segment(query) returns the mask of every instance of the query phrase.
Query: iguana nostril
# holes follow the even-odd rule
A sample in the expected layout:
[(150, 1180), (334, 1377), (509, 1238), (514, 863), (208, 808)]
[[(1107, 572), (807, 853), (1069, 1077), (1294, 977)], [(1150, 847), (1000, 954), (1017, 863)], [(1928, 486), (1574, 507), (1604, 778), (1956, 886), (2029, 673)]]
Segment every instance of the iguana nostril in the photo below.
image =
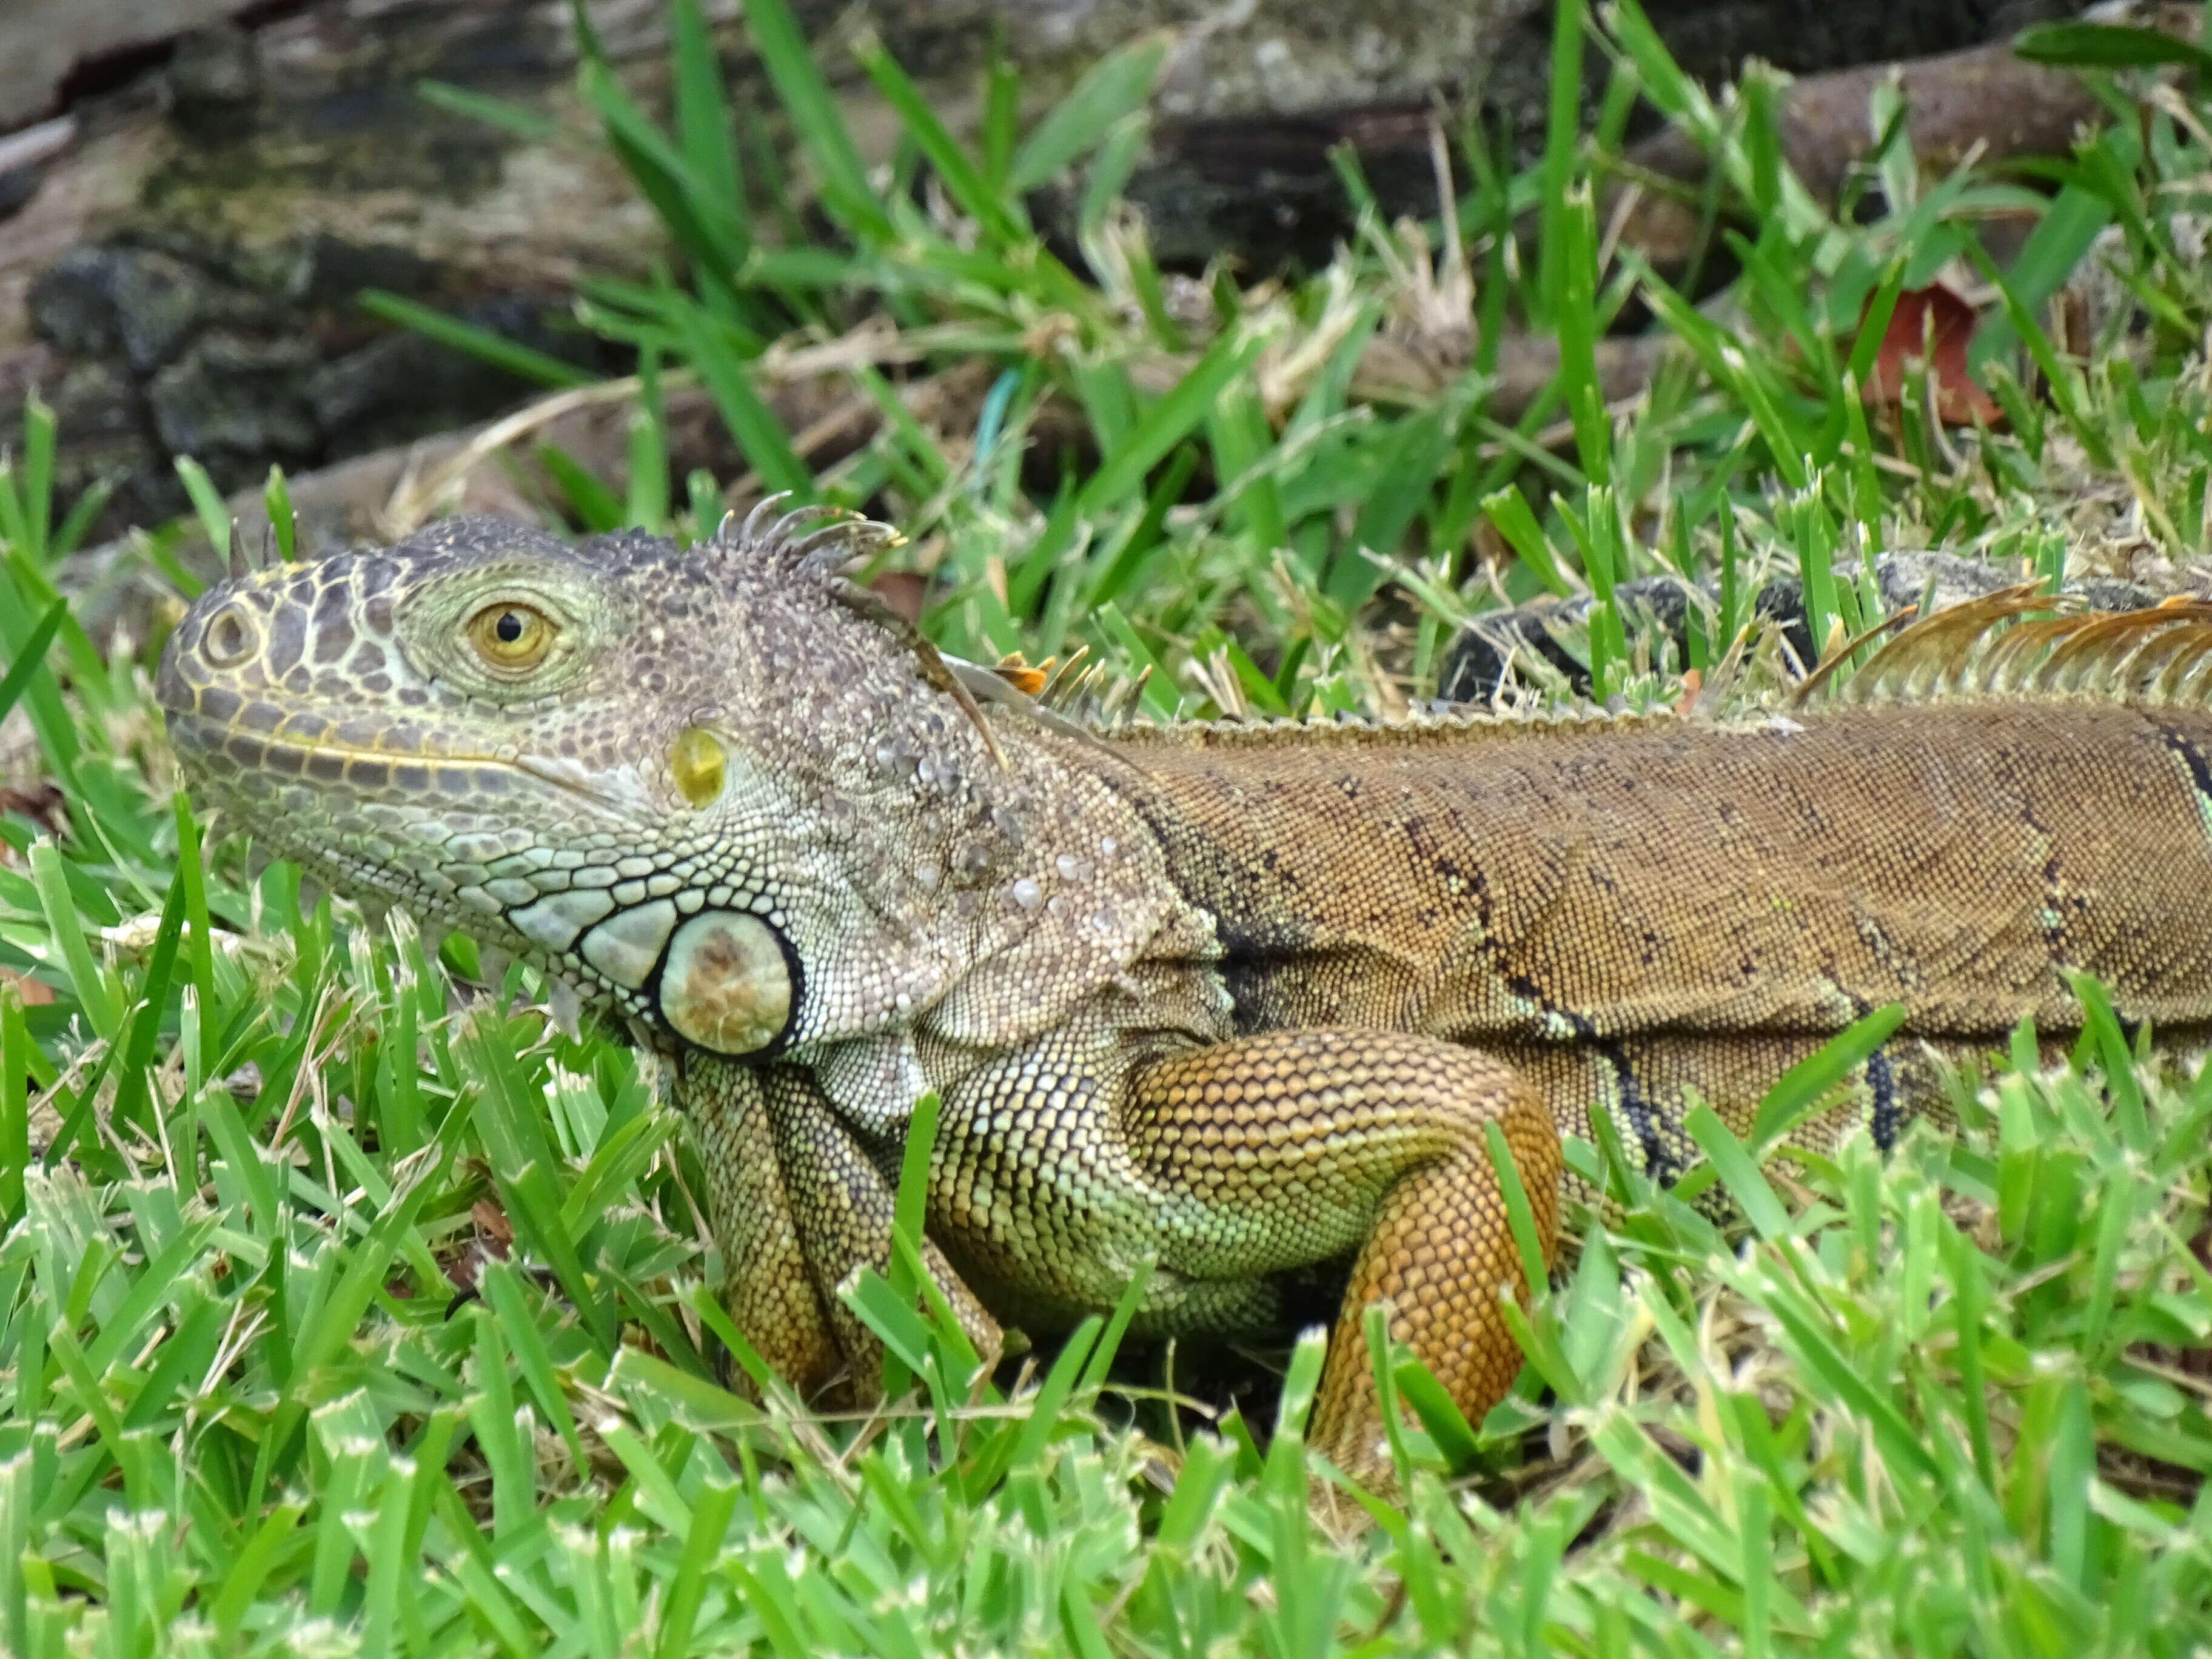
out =
[(252, 654), (258, 644), (258, 632), (240, 605), (234, 604), (225, 606), (209, 622), (203, 634), (202, 653), (212, 666), (227, 669), (239, 665)]

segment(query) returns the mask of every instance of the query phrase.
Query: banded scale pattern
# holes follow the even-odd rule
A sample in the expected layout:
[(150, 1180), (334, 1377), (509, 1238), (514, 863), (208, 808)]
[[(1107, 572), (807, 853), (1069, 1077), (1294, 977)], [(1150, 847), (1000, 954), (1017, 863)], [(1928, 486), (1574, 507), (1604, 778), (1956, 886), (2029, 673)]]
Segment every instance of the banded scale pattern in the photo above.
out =
[[(1392, 1335), (1424, 1356), (1456, 1399), (1495, 1401), (1518, 1370), (1518, 1352), (1498, 1309), (1499, 1285), (1522, 1283), (1482, 1127), (1493, 1118), (1504, 1130), (1548, 1246), (1556, 1229), (1561, 1168), (1559, 1137), (1535, 1090), (1490, 1055), (1413, 1035), (1364, 1030), (1287, 1030), (1168, 1051), (1135, 1066), (1104, 1022), (1082, 1018), (963, 1078), (933, 1151), (927, 1205), (930, 1258), (971, 1335), (989, 1352), (1000, 1319), (1058, 1331), (1118, 1300), (1134, 1273), (1147, 1272), (1149, 1293), (1132, 1327), (1137, 1337), (1270, 1332), (1322, 1294), (1339, 1304), (1334, 1351), (1364, 1355), (1363, 1309), (1388, 1303)], [(732, 1316), (779, 1372), (815, 1387), (834, 1382), (862, 1334), (811, 1262), (854, 1261), (888, 1232), (895, 1170), (843, 1124), (799, 1067), (743, 1066), (687, 1059), (686, 1108), (700, 1129), (717, 1231), (726, 1251), (748, 1267), (726, 1289)], [(1316, 1406), (1316, 1442), (1371, 1476), (1381, 1468), (1373, 1374), (1365, 1364), (1331, 1364)], [(764, 1188), (781, 1149), (805, 1148), (789, 1164), (781, 1202)]]

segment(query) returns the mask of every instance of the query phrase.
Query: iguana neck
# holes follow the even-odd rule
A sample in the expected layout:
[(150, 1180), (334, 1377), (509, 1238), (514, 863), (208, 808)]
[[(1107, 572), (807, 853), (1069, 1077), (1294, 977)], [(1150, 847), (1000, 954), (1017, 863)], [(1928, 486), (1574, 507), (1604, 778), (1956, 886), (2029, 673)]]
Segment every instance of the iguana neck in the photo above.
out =
[[(1053, 1025), (1076, 1003), (1124, 971), (1186, 908), (1169, 877), (1163, 847), (1135, 803), (1109, 780), (1113, 763), (1062, 740), (1001, 722), (996, 730), (1004, 764), (983, 768), (940, 813), (891, 825), (867, 821), (862, 803), (834, 817), (851, 838), (839, 858), (872, 915), (853, 942), (860, 950), (895, 950), (934, 963), (937, 978), (925, 1006), (890, 1009), (892, 1025), (915, 1024), (949, 1042), (981, 1046), (1016, 1041)], [(886, 1012), (879, 1007), (828, 1031), (805, 1054), (870, 1031)]]

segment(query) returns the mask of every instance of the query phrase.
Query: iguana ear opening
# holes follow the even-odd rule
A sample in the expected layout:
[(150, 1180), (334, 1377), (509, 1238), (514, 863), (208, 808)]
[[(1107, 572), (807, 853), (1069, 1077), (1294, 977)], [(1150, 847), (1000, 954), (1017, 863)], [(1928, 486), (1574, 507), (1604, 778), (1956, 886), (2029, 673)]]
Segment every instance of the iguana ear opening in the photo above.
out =
[(761, 1054), (784, 1042), (800, 1001), (801, 978), (796, 957), (781, 937), (762, 919), (744, 912), (708, 910), (686, 921), (671, 939), (659, 981), (660, 1013), (680, 1038), (713, 1053), (734, 1056)]

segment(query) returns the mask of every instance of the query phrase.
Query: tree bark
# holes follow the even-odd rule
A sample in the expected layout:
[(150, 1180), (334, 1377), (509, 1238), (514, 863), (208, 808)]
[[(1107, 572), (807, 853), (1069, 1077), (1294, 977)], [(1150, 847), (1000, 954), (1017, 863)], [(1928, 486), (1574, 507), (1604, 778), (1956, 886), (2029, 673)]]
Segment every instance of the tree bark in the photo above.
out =
[[(528, 384), (363, 313), (362, 289), (393, 290), (595, 372), (620, 370), (622, 357), (574, 323), (570, 296), (591, 277), (643, 276), (665, 252), (658, 224), (612, 160), (577, 91), (566, 0), (16, 0), (0, 21), (0, 125), (40, 118), (0, 137), (0, 447), (10, 443), (23, 393), (35, 387), (62, 419), (64, 492), (106, 479), (116, 490), (99, 532), (171, 517), (186, 505), (173, 463), (191, 454), (228, 490), (258, 484), (272, 464), (309, 471), (484, 420), (530, 392)], [(1328, 149), (1351, 142), (1389, 212), (1435, 210), (1427, 137), (1432, 94), (1476, 99), (1525, 152), (1542, 130), (1551, 7), (1542, 0), (797, 0), (863, 149), (886, 155), (896, 131), (842, 44), (856, 16), (870, 23), (956, 128), (973, 118), (978, 75), (995, 33), (1022, 71), (1025, 100), (1042, 108), (1104, 50), (1150, 27), (1173, 30), (1153, 153), (1130, 185), (1164, 260), (1192, 270), (1225, 252), (1255, 270), (1323, 258), (1351, 227)], [(1718, 76), (1754, 51), (1799, 70), (1963, 45), (2063, 5), (2063, 0), (1649, 0), (1647, 8), (1694, 70)], [(666, 102), (664, 0), (590, 0), (589, 15), (619, 75), (650, 107)], [(773, 94), (738, 22), (738, 0), (705, 5), (743, 112), (743, 143), (780, 143)], [(416, 90), (428, 78), (514, 102), (544, 128), (529, 137), (432, 106)], [(682, 463), (734, 465), (712, 443)]]

